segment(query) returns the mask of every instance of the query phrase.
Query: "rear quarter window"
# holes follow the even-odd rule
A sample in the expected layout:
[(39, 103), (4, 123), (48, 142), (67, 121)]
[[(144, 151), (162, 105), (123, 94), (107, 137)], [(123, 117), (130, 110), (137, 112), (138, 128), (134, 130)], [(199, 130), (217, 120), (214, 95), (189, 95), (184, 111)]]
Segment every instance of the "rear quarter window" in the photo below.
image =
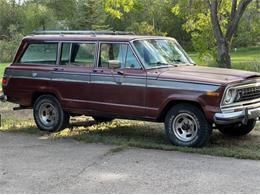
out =
[(57, 55), (58, 43), (31, 43), (33, 44), (29, 44), (25, 51), (20, 60), (20, 63), (29, 64), (56, 64)]

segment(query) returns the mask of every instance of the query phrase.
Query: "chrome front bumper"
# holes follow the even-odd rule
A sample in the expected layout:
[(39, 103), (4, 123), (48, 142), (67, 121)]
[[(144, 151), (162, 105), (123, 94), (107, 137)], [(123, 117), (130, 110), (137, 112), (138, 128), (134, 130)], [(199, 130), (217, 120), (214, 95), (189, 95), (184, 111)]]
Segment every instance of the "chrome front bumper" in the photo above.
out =
[(231, 112), (225, 113), (216, 113), (214, 117), (214, 122), (217, 124), (223, 125), (236, 123), (239, 122), (244, 123), (242, 124), (247, 124), (248, 120), (251, 119), (258, 119), (259, 116), (260, 118), (260, 107), (259, 107), (251, 109), (246, 108), (242, 109), (244, 110)]

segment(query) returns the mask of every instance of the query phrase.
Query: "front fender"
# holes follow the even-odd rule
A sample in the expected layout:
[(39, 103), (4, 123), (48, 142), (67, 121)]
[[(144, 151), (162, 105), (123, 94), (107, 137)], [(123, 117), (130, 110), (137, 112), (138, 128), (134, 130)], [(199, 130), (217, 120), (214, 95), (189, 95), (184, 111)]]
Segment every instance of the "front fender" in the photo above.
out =
[(198, 107), (202, 110), (205, 115), (206, 119), (210, 122), (214, 122), (214, 113), (218, 112), (220, 110), (219, 105), (220, 97), (215, 96), (207, 96), (206, 92), (200, 92), (202, 91), (197, 92), (195, 91), (191, 92), (191, 90), (189, 93), (175, 94), (168, 96), (166, 100), (161, 104), (159, 110), (160, 115), (159, 119), (160, 118), (164, 117), (167, 113), (168, 110), (174, 105), (181, 103), (190, 103)]

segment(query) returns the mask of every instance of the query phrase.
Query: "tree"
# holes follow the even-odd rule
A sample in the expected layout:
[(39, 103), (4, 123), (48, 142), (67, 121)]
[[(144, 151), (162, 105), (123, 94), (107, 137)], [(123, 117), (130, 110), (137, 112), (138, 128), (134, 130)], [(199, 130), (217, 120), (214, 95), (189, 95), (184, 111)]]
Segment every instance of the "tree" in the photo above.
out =
[(220, 20), (218, 14), (218, 10), (220, 3), (221, 5), (221, 0), (207, 0), (211, 14), (211, 19), (212, 27), (216, 41), (217, 41), (217, 63), (218, 63), (220, 67), (231, 68), (230, 48), (232, 39), (237, 30), (239, 22), (248, 5), (253, 1), (251, 0), (241, 0), (238, 4), (238, 0), (232, 0), (232, 3), (231, 10), (229, 15), (228, 24), (226, 25), (225, 34), (221, 28), (220, 24)]
[(260, 42), (260, 30), (259, 32), (260, 26), (260, 7), (258, 7), (257, 2), (260, 2), (259, 0), (258, 0), (254, 2), (256, 3), (251, 3), (248, 7), (240, 21), (237, 31), (234, 36), (233, 40), (232, 41), (232, 48), (244, 47), (248, 47), (256, 45)]
[(237, 31), (240, 20), (248, 6), (253, 0), (177, 0), (175, 6), (173, 6), (172, 11), (174, 14), (186, 19), (187, 22), (183, 26), (184, 29), (191, 34), (193, 44), (195, 49), (201, 53), (211, 54), (216, 60), (219, 67), (231, 68), (230, 50), (233, 39)]
[(136, 0), (103, 0), (104, 8), (105, 12), (116, 18), (120, 19), (123, 15), (123, 13), (127, 13), (133, 8), (135, 1)]

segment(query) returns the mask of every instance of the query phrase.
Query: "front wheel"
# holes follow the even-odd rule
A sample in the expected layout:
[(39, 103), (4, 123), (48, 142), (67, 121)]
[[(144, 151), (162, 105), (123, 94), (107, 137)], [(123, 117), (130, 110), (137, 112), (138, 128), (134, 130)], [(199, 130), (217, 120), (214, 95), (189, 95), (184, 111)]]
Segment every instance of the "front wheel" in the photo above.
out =
[(198, 108), (192, 105), (188, 104), (179, 104), (172, 107), (169, 111), (165, 119), (165, 130), (168, 137), (171, 143), (178, 146), (195, 147), (200, 147), (204, 145), (208, 140), (212, 132), (212, 126), (208, 122), (205, 117), (202, 111)]
[(43, 95), (38, 98), (34, 104), (33, 113), (35, 122), (38, 128), (43, 131), (49, 132), (53, 132), (62, 130), (68, 126), (70, 117), (68, 113), (64, 112), (61, 105), (58, 100), (54, 96), (50, 95)]
[(242, 136), (247, 134), (251, 132), (254, 128), (256, 124), (256, 120), (254, 119), (250, 120), (249, 120), (247, 124), (238, 123), (229, 125), (218, 125), (216, 126), (222, 134), (232, 136)]

